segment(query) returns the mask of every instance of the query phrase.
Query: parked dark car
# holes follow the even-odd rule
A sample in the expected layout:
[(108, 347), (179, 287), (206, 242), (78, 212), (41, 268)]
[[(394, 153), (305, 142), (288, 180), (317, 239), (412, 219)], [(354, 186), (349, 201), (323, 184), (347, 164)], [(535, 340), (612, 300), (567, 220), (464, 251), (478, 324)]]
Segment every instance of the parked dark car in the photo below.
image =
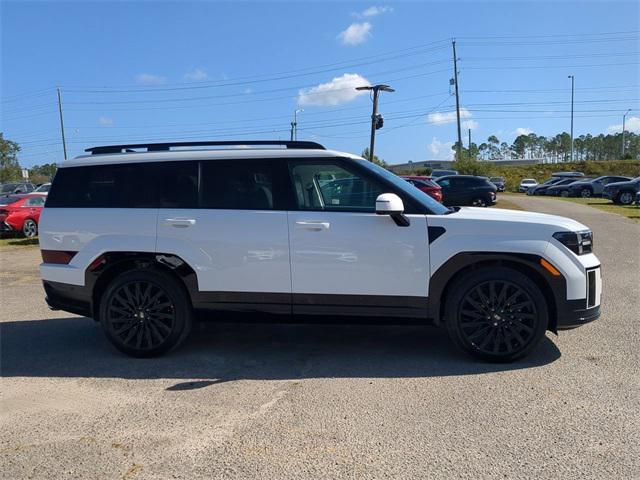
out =
[(7, 183), (0, 185), (0, 195), (19, 194), (24, 194), (31, 193), (35, 189), (34, 185), (28, 182), (18, 182), (14, 183)]
[(633, 203), (637, 193), (640, 189), (640, 176), (629, 181), (612, 183), (605, 186), (603, 190), (602, 196), (609, 199), (618, 204), (629, 205)]
[(611, 183), (631, 181), (633, 179), (629, 177), (607, 175), (609, 176), (602, 176), (589, 180), (583, 180), (572, 183), (568, 188), (569, 196), (587, 198), (594, 196), (601, 196), (605, 186)]
[(470, 206), (485, 207), (496, 203), (496, 195), (497, 187), (493, 184), (485, 177), (479, 177), (467, 175), (456, 175), (454, 176), (446, 176), (438, 178), (436, 181), (442, 188), (443, 200), (443, 204), (447, 206)]
[(459, 175), (458, 171), (454, 170), (450, 170), (434, 169), (433, 171), (432, 169), (431, 178), (436, 179), (444, 176), (448, 176)]
[(498, 192), (504, 192), (505, 190), (505, 179), (502, 177), (490, 177), (489, 180), (492, 183), (496, 186)]
[(434, 181), (428, 177), (424, 176), (402, 176), (402, 178), (413, 185), (417, 188), (430, 196), (442, 204), (443, 195), (442, 197), (442, 188)]
[(527, 191), (527, 195), (546, 195), (549, 188), (555, 186), (560, 186), (567, 185), (576, 181), (575, 178), (557, 177), (548, 180), (542, 184), (531, 188)]
[(560, 185), (557, 183), (548, 187), (546, 191), (545, 190), (545, 195), (552, 196), (556, 196), (569, 197), (569, 187), (575, 183), (583, 182), (586, 179), (583, 179), (576, 181), (573, 179), (575, 181)]

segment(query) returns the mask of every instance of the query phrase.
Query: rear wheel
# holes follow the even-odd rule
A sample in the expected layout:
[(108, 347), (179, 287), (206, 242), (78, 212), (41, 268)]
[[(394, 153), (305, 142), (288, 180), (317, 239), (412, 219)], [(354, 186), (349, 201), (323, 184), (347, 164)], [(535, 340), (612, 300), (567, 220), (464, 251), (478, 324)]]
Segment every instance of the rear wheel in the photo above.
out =
[(191, 307), (185, 291), (175, 279), (166, 273), (146, 270), (135, 270), (121, 275), (114, 279), (108, 287), (100, 302), (100, 320), (105, 334), (118, 350), (135, 357), (150, 357), (160, 355), (178, 346), (188, 335), (191, 329), (192, 317)]
[(453, 292), (446, 305), (446, 324), (449, 335), (455, 344), (475, 357), (494, 362), (509, 362), (526, 356), (538, 345), (545, 333), (548, 323), (548, 311), (544, 296), (532, 280), (518, 271), (506, 268), (482, 269), (466, 276), (451, 288)]
[(29, 238), (33, 238), (37, 236), (38, 230), (37, 223), (32, 219), (27, 219), (24, 223), (23, 225), (22, 232), (25, 237)]
[(561, 190), (560, 196), (563, 197), (569, 197), (569, 192), (567, 190), (563, 190), (562, 192)]
[(634, 196), (633, 192), (625, 191), (620, 193), (618, 197), (619, 203), (623, 204), (624, 205), (630, 205), (634, 200)]

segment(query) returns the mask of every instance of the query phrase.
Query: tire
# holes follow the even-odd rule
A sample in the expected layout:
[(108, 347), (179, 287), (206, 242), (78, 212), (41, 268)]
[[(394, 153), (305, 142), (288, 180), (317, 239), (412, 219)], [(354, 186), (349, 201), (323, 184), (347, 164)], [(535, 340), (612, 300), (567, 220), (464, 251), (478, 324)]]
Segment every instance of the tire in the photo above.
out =
[[(445, 322), (448, 333), (454, 344), (472, 356), (490, 362), (510, 362), (526, 356), (538, 345), (544, 336), (549, 322), (548, 308), (544, 295), (531, 279), (518, 271), (507, 268), (485, 268), (466, 275), (451, 287), (452, 294), (448, 299), (445, 306)], [(513, 306), (519, 307), (515, 312)]]
[(590, 189), (588, 188), (583, 188), (580, 192), (580, 196), (583, 198), (590, 198), (592, 195), (592, 193)]
[(620, 204), (625, 205), (630, 205), (634, 202), (635, 198), (633, 193), (629, 191), (622, 191), (618, 196), (618, 200)]
[(99, 302), (99, 319), (105, 335), (118, 350), (130, 356), (141, 358), (159, 356), (175, 348), (186, 339), (191, 329), (193, 313), (185, 288), (169, 274), (153, 270), (133, 270), (119, 275), (110, 283)]
[(569, 192), (566, 190), (562, 190), (560, 194), (560, 196), (565, 198), (569, 197)]
[(479, 197), (472, 200), (471, 205), (475, 207), (487, 207), (487, 203), (485, 199)]
[(26, 219), (23, 225), (22, 231), (23, 235), (27, 238), (34, 238), (37, 236), (38, 232), (38, 227), (36, 222), (32, 219)]

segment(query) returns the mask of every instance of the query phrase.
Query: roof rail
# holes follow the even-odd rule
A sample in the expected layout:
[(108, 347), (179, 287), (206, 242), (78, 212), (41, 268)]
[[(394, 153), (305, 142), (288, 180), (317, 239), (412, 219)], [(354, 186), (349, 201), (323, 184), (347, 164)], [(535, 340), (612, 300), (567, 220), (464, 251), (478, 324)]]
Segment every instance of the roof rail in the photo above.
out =
[(92, 147), (84, 150), (94, 155), (99, 154), (130, 152), (134, 149), (146, 149), (147, 152), (160, 151), (168, 151), (175, 147), (192, 147), (215, 146), (283, 146), (289, 149), (318, 149), (325, 150), (325, 147), (318, 143), (307, 141), (280, 141), (276, 140), (256, 141), (252, 140), (248, 141), (237, 140), (239, 141), (206, 141), (184, 142), (149, 143), (101, 146)]

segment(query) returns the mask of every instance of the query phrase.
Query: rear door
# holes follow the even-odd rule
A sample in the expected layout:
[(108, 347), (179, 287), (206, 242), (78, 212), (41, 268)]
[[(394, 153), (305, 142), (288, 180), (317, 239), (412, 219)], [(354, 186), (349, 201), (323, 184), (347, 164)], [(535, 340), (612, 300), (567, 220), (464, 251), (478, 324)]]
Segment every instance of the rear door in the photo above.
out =
[(289, 162), (289, 173), (294, 188), (295, 210), (289, 211), (289, 230), (291, 249), (291, 266), (294, 313), (390, 315), (425, 316), (429, 276), (429, 257), (426, 215), (408, 215), (411, 222), (408, 227), (400, 227), (388, 216), (375, 214), (375, 200), (380, 193), (387, 193), (389, 189), (369, 176), (338, 159)]
[(283, 313), (290, 313), (291, 287), (287, 211), (282, 206), (285, 180), (280, 168), (284, 168), (284, 163), (277, 160), (234, 159), (181, 163), (178, 167), (163, 174), (161, 200), (157, 228), (157, 252), (175, 254), (188, 263), (196, 272), (199, 292), (198, 301), (215, 306), (243, 310), (259, 310)]

